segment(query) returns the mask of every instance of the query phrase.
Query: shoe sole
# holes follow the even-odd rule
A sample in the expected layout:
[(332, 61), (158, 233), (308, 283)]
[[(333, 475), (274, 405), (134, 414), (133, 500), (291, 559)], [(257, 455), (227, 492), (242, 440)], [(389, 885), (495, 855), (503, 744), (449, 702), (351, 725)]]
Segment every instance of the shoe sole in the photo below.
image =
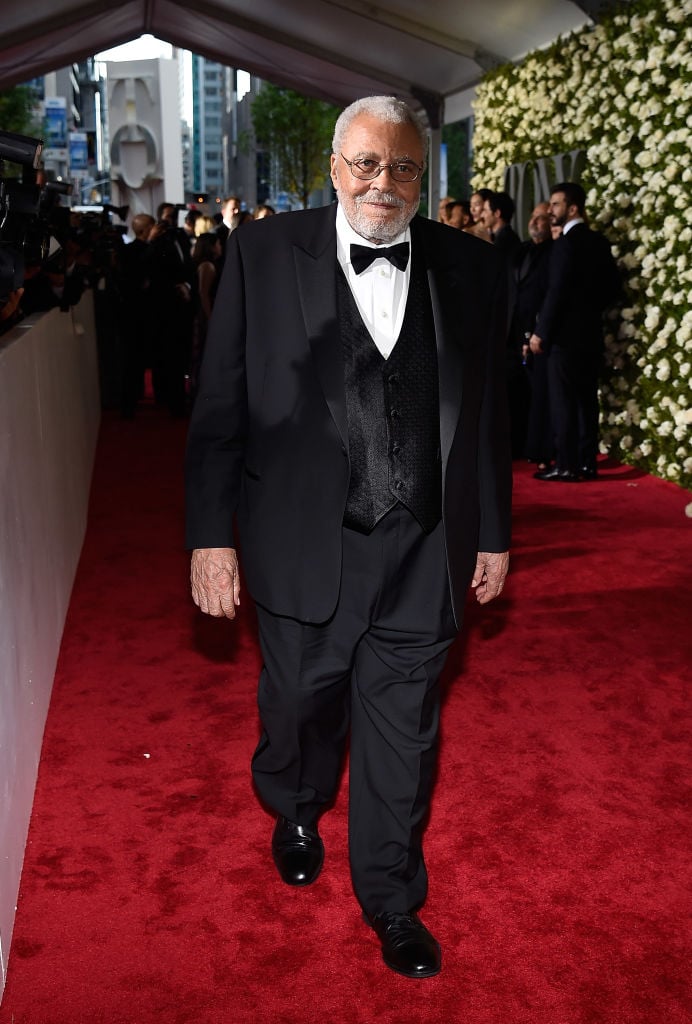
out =
[(401, 970), (386, 959), (383, 954), (382, 960), (388, 968), (399, 975), (413, 980), (422, 979), (433, 977), (438, 975), (441, 970), (441, 966), (437, 968), (431, 969), (413, 974)]

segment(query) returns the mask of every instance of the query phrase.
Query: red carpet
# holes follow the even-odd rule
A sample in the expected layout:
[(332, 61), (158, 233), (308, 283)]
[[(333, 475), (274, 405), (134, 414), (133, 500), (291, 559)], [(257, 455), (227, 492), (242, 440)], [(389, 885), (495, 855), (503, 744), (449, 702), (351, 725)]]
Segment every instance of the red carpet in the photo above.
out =
[(689, 675), (691, 521), (683, 514), (690, 495), (628, 468), (605, 464), (601, 481), (577, 486), (538, 483), (517, 463), (514, 569), (505, 596), (485, 610), (470, 604), (464, 639), (455, 647), (448, 674), (440, 770), (426, 847), (432, 890), (423, 917), (444, 945), (444, 973), (423, 983), (397, 977), (381, 964), (376, 938), (361, 922), (346, 870), (345, 788), (322, 826), (328, 857), (319, 882), (304, 892), (281, 886), (267, 853), (272, 822), (250, 792), (249, 759), (256, 740), (255, 693), (258, 660), (248, 596), (237, 625), (202, 618), (187, 598), (187, 557), (181, 549), (181, 463), (184, 427), (146, 408), (134, 423), (105, 419), (97, 460), (89, 530), (71, 604), (48, 722), (0, 1024), (502, 1024), (687, 1024), (692, 1019), (690, 901), (691, 805)]

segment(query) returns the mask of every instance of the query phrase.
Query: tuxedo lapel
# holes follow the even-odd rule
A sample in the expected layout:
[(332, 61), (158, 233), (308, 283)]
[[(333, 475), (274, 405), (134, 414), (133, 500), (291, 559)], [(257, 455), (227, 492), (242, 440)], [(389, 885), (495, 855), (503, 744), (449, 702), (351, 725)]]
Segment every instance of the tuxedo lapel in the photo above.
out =
[(303, 316), (316, 370), (328, 405), (344, 445), (348, 447), (348, 436), (343, 364), (338, 318), (336, 287), (336, 255), (335, 206), (324, 210), (324, 216), (304, 242), (294, 243), (294, 254), (297, 282)]

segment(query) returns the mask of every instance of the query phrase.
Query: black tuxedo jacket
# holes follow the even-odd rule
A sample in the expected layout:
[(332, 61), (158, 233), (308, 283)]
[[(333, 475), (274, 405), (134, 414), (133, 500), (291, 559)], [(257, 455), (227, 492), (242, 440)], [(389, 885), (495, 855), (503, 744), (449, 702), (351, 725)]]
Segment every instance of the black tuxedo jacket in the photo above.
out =
[(512, 319), (511, 344), (520, 350), (527, 341), (526, 335), (532, 334), (536, 328), (536, 319), (547, 290), (552, 241), (548, 240), (539, 244), (529, 241), (523, 243), (515, 265), (515, 277), (516, 295)]
[(617, 300), (621, 285), (618, 271), (608, 243), (604, 236), (592, 230), (584, 223), (578, 223), (554, 242), (551, 251), (547, 291), (537, 319), (536, 332), (548, 349), (553, 346), (574, 349), (578, 347), (592, 352), (600, 349), (603, 343), (602, 315), (605, 308)]
[[(335, 206), (259, 220), (232, 233), (208, 334), (197, 400), (191, 418), (187, 452), (187, 544), (190, 548), (236, 546), (233, 519), (237, 517), (245, 576), (253, 599), (271, 611), (307, 622), (327, 621), (336, 606), (340, 584), (342, 523), (349, 482), (349, 459), (345, 389), (337, 305)], [(413, 246), (422, 248), (427, 268), (438, 348), (443, 509), (449, 575), (458, 622), (478, 550), (505, 551), (509, 545), (511, 475), (503, 373), (504, 271), (491, 245), (417, 216), (411, 224)]]
[(510, 225), (504, 225), (498, 232), (494, 233), (492, 238), (493, 244), (503, 255), (508, 266), (514, 271), (514, 267), (522, 244), (520, 238)]

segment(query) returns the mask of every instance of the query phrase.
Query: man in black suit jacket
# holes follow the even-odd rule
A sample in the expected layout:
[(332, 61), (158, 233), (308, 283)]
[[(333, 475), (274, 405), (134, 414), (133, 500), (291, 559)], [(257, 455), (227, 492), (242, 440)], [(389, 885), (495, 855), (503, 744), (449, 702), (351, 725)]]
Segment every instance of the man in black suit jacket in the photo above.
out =
[(521, 245), (521, 240), (511, 225), (515, 210), (515, 202), (507, 192), (491, 192), (484, 202), (483, 212), (481, 220), (485, 228), (490, 232), (491, 240), (497, 249), (502, 253), (508, 267), (512, 273)]
[(620, 278), (608, 242), (603, 236), (588, 227), (585, 221), (585, 195), (581, 185), (566, 182), (553, 186), (550, 199), (551, 223), (563, 230), (552, 246), (547, 292), (538, 315), (536, 328), (530, 339), (530, 350), (535, 353), (547, 352), (550, 401), (556, 452), (556, 465), (536, 475), (537, 480), (576, 482), (595, 478), (598, 447), (598, 381), (603, 351), (602, 315), (605, 308), (617, 299), (620, 289)]
[(440, 947), (416, 915), (428, 888), (421, 841), (435, 765), (440, 671), (459, 624), (469, 581), (482, 605), (500, 593), (507, 570), (511, 480), (503, 374), (504, 274), (493, 248), (461, 232), (416, 217), (426, 138), (410, 108), (392, 97), (369, 97), (346, 108), (337, 121), (330, 167), (339, 206), (277, 216), (230, 235), (225, 266), (210, 327), (187, 451), (188, 546), (192, 548), (192, 596), (203, 612), (234, 618), (241, 594), (233, 517), (237, 517), (246, 581), (256, 604), (264, 665), (258, 693), (263, 733), (252, 763), (258, 793), (277, 816), (271, 850), (281, 879), (291, 885), (309, 885), (319, 875), (324, 855), (317, 819), (334, 798), (350, 722), (349, 848), (353, 884), (367, 920), (381, 940), (386, 965), (411, 978), (429, 977), (440, 970)]
[[(550, 255), (552, 243), (549, 202), (541, 202), (533, 209), (528, 224), (529, 240), (522, 245), (515, 268), (516, 294), (510, 332), (508, 376), (513, 455), (524, 455), (544, 470), (552, 460), (553, 450), (552, 430), (550, 422), (547, 371), (547, 356), (543, 353), (531, 353), (528, 346), (529, 337), (534, 333), (537, 317), (547, 290)], [(531, 389), (527, 406), (522, 403), (525, 393), (520, 385), (527, 380)]]

